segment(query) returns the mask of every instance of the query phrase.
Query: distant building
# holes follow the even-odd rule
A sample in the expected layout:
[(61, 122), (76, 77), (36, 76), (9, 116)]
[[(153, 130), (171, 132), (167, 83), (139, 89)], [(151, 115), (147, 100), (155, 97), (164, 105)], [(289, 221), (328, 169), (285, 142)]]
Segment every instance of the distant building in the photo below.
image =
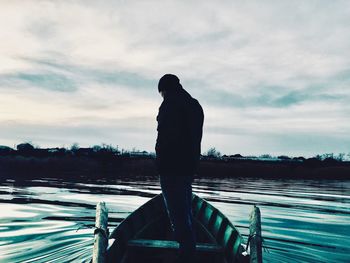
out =
[(95, 152), (93, 148), (78, 148), (78, 149), (74, 151), (75, 155), (80, 156), (92, 156)]
[(151, 155), (146, 151), (132, 151), (128, 154), (130, 154), (130, 157), (145, 157)]

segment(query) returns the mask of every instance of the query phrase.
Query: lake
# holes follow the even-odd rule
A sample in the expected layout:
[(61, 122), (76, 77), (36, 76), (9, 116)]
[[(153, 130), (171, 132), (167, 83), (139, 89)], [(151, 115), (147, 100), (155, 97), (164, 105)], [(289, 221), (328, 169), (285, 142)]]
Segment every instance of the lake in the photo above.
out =
[[(0, 182), (0, 262), (88, 262), (92, 254), (93, 238), (93, 230), (96, 202), (105, 201), (109, 210), (109, 225), (112, 229), (134, 210), (155, 195), (161, 192), (157, 177), (134, 177), (129, 178), (103, 179), (98, 180), (84, 179), (69, 180), (64, 179), (46, 178), (31, 180), (20, 180), (8, 179)], [(330, 180), (283, 180), (243, 178), (196, 178), (193, 187), (195, 193), (206, 199), (225, 214), (238, 229), (247, 241), (249, 217), (253, 204), (257, 204), (261, 210), (262, 218), (262, 233), (264, 241), (263, 262), (350, 262), (350, 239), (348, 235), (350, 228), (350, 181)]]

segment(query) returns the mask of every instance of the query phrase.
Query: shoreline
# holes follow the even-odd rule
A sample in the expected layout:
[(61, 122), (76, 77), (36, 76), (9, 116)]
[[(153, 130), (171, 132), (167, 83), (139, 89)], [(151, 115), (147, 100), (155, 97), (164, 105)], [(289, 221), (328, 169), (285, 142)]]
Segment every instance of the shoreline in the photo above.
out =
[[(72, 156), (38, 157), (14, 155), (16, 156), (0, 156), (0, 179), (18, 177), (22, 179), (30, 178), (53, 177), (57, 177), (68, 178), (74, 176), (81, 176), (95, 178), (119, 178), (129, 176), (156, 176), (157, 174), (155, 163), (155, 159), (151, 157), (135, 157), (115, 156), (107, 158), (101, 158), (82, 156)], [(283, 179), (350, 179), (350, 162), (342, 162), (334, 161), (330, 162), (320, 161), (313, 159), (307, 159), (302, 162), (291, 161), (287, 160), (275, 161), (249, 160), (201, 160), (199, 166), (197, 177), (215, 178), (226, 177), (238, 177), (243, 178), (247, 177)]]

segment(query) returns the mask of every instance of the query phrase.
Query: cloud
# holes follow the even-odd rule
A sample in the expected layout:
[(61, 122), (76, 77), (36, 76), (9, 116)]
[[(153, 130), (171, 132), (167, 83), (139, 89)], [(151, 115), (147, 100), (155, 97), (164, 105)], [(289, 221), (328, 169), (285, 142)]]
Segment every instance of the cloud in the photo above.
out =
[(331, 90), (327, 91), (318, 90), (315, 88), (306, 88), (302, 90), (294, 90), (287, 87), (274, 87), (268, 86), (256, 89), (256, 93), (247, 95), (244, 94), (231, 92), (223, 90), (218, 90), (214, 91), (209, 89), (203, 88), (197, 92), (203, 99), (206, 104), (218, 107), (239, 108), (247, 108), (256, 107), (261, 108), (266, 107), (277, 108), (290, 108), (290, 107), (308, 103), (320, 102), (327, 103), (341, 102), (345, 104), (347, 99), (350, 97), (348, 94), (338, 93), (332, 93)]
[[(177, 1), (12, 1), (0, 3), (0, 54), (1, 58), (0, 69), (0, 121), (14, 121), (21, 124), (35, 140), (49, 142), (50, 134), (61, 125), (68, 129), (69, 125), (80, 131), (82, 141), (94, 140), (89, 136), (93, 132), (102, 138), (125, 141), (125, 145), (137, 142), (147, 150), (153, 149), (154, 130), (149, 128), (136, 139), (127, 135), (138, 127), (152, 127), (161, 100), (156, 89), (158, 80), (164, 73), (175, 73), (179, 76), (184, 87), (202, 103), (206, 116), (205, 124), (208, 136), (203, 138), (203, 145), (222, 146), (221, 152), (231, 152), (235, 149), (249, 149), (253, 152), (268, 146), (268, 141), (275, 151), (292, 149), (296, 152), (323, 150), (317, 145), (324, 145), (324, 150), (331, 149), (322, 140), (327, 139), (335, 150), (345, 134), (350, 134), (348, 123), (350, 91), (350, 34), (349, 30), (350, 4), (345, 1), (290, 1), (223, 1), (218, 2)], [(116, 138), (103, 130), (103, 123), (119, 121), (124, 125), (109, 127), (115, 130)], [(56, 134), (62, 142), (72, 136), (63, 132)], [(13, 141), (17, 140), (20, 130), (13, 126)], [(34, 134), (35, 125), (40, 128), (40, 133)], [(314, 134), (316, 139), (307, 141), (301, 138), (311, 138)], [(11, 137), (10, 127), (5, 135)], [(0, 130), (0, 138), (5, 132)], [(293, 142), (301, 148), (293, 147)]]
[(49, 72), (44, 73), (44, 72), (37, 73), (31, 72), (30, 73), (20, 72), (21, 73), (10, 74), (6, 74), (0, 75), (0, 86), (9, 86), (24, 87), (29, 86), (47, 89), (55, 91), (67, 91), (71, 92), (77, 89), (75, 81), (66, 76), (66, 75)]
[(106, 69), (67, 62), (61, 53), (59, 62), (51, 58), (37, 58), (23, 57), (22, 60), (27, 62), (35, 68), (41, 72), (39, 73), (29, 73), (21, 72), (0, 76), (1, 79), (10, 81), (8, 82), (19, 80), (27, 82), (30, 86), (34, 86), (57, 90), (72, 91), (76, 90), (77, 85), (83, 86), (85, 84), (90, 84), (111, 85), (128, 88), (137, 92), (144, 90), (144, 93), (149, 92), (151, 90), (156, 91), (157, 79), (151, 79), (135, 72), (119, 71), (116, 69)]
[(73, 62), (69, 61), (67, 57), (62, 54), (55, 54), (59, 59), (53, 59), (51, 53), (51, 57), (47, 58), (41, 58), (25, 57), (19, 58), (32, 64), (33, 66), (37, 65), (43, 68), (48, 68), (54, 70), (59, 70), (63, 71), (67, 73), (72, 73), (79, 74), (83, 77), (94, 79), (94, 78), (98, 81), (110, 82), (115, 84), (119, 84), (135, 86), (143, 86), (148, 85), (150, 80), (143, 78), (139, 75), (135, 73), (123, 72), (119, 72), (115, 69), (111, 68), (106, 68), (94, 67), (89, 65), (85, 65), (78, 62)]

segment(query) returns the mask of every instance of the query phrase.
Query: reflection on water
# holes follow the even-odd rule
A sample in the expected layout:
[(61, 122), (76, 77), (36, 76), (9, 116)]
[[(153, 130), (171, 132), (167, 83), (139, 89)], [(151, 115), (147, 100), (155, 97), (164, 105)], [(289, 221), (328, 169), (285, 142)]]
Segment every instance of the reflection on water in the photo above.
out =
[[(0, 183), (0, 262), (87, 262), (91, 256), (93, 241), (93, 230), (96, 202), (105, 201), (109, 209), (109, 226), (114, 229), (129, 213), (161, 191), (157, 179), (140, 177), (109, 180), (68, 182), (60, 179), (48, 179), (23, 181), (7, 180)], [(350, 181), (278, 180), (227, 178), (201, 178), (195, 180), (193, 189), (196, 193), (209, 201), (223, 212), (236, 225), (243, 236), (247, 238), (249, 213), (254, 203), (261, 208), (264, 243), (264, 262), (350, 262), (350, 242), (347, 236), (350, 220)]]

